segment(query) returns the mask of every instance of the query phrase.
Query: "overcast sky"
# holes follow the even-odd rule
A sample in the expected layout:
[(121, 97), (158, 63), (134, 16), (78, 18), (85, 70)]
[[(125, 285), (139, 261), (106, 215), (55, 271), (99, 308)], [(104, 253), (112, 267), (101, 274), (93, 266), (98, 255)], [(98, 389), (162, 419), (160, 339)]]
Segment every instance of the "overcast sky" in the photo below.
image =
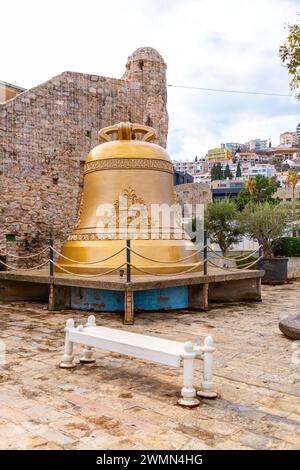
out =
[[(36, 85), (66, 70), (115, 77), (122, 77), (128, 55), (140, 46), (151, 46), (159, 51), (167, 63), (168, 84), (228, 89), (285, 93), (289, 93), (289, 78), (286, 70), (280, 63), (278, 48), (285, 40), (287, 33), (287, 25), (298, 21), (299, 0), (80, 0), (11, 0), (2, 3), (0, 32), (1, 44), (0, 79), (28, 88)], [(168, 148), (172, 158), (187, 159), (205, 155), (208, 148), (219, 146), (220, 142), (243, 142), (252, 138), (272, 138), (272, 145), (277, 145), (280, 133), (294, 129), (300, 120), (300, 103), (289, 97), (269, 97), (250, 95), (242, 95), (168, 88), (169, 133)]]

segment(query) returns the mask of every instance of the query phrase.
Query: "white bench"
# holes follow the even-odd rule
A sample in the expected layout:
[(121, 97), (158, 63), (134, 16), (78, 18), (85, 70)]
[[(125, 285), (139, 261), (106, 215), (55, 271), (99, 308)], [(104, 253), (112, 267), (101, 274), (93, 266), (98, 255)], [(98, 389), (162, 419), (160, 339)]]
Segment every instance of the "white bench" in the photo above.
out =
[[(84, 345), (83, 355), (80, 359), (80, 363), (89, 363), (95, 361), (92, 356), (92, 347), (103, 349), (149, 361), (176, 367), (183, 365), (183, 387), (180, 392), (182, 396), (178, 402), (181, 406), (193, 407), (198, 405), (199, 401), (196, 397), (196, 395), (207, 398), (214, 398), (218, 395), (214, 392), (213, 386), (212, 373), (214, 345), (213, 338), (210, 336), (205, 337), (203, 346), (194, 346), (190, 341), (183, 343), (162, 338), (143, 335), (126, 331), (113, 329), (105, 327), (96, 326), (95, 315), (90, 315), (85, 326), (81, 325), (75, 327), (73, 319), (67, 319), (64, 355), (60, 364), (60, 368), (71, 368), (76, 366), (73, 354), (73, 343), (78, 343)], [(198, 358), (203, 358), (203, 374), (202, 389), (196, 393), (194, 386), (194, 360)]]

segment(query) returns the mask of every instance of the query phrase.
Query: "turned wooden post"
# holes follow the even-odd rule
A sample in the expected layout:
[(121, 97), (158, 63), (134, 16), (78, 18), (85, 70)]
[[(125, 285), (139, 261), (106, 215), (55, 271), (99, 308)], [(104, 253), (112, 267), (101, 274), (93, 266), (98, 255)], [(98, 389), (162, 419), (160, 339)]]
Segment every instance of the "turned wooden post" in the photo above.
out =
[(133, 324), (134, 322), (134, 295), (133, 290), (129, 287), (124, 293), (124, 324)]
[(204, 263), (204, 267), (203, 265), (204, 270), (203, 274), (206, 275), (208, 274), (208, 264), (207, 260), (208, 256), (208, 251), (207, 242), (208, 244), (207, 230), (204, 230), (204, 246), (203, 253)]
[(209, 309), (208, 308), (209, 302), (208, 304), (209, 292), (209, 283), (204, 283), (202, 289), (203, 287), (202, 296), (202, 308), (205, 310)]
[(54, 274), (54, 253), (53, 249), (54, 245), (53, 243), (53, 239), (50, 239), (49, 242), (49, 274), (52, 278)]

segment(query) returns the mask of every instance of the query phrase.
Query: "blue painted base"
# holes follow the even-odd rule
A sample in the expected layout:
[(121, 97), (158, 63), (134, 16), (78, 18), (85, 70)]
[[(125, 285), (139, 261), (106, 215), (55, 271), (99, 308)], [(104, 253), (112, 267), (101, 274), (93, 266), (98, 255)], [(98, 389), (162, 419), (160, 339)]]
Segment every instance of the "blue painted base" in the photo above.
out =
[[(113, 312), (124, 311), (124, 292), (96, 289), (76, 287), (71, 287), (71, 308), (82, 310), (90, 310), (104, 312)], [(134, 311), (138, 310), (151, 311), (165, 309), (180, 309), (188, 307), (188, 286), (179, 286), (160, 289), (154, 289), (143, 291), (138, 291), (134, 292)]]

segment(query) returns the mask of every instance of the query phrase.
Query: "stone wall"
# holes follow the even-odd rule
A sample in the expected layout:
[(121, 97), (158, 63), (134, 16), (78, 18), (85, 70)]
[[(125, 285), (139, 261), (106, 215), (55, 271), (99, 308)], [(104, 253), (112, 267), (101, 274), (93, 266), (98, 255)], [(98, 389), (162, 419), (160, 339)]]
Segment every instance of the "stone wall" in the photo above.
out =
[[(185, 184), (178, 185), (174, 187), (175, 192), (177, 201), (182, 207), (187, 204), (192, 205), (192, 212), (192, 216), (196, 216), (196, 205), (198, 204), (206, 206), (209, 202), (213, 201), (212, 200), (212, 196), (211, 191), (209, 185), (205, 184), (197, 183), (189, 183)], [(191, 214), (184, 214), (187, 216)]]
[(289, 257), (288, 260), (288, 278), (291, 279), (299, 279), (300, 277), (300, 257)]
[[(140, 48), (129, 57), (124, 76), (120, 79), (109, 78), (71, 72), (66, 72), (34, 88), (28, 90), (0, 106), (0, 252), (29, 253), (44, 246), (50, 236), (55, 238), (57, 248), (71, 231), (75, 224), (82, 177), (83, 163), (90, 149), (99, 143), (98, 134), (99, 129), (122, 121), (137, 122), (152, 126), (157, 130), (157, 143), (166, 147), (168, 126), (166, 80), (166, 65), (158, 52), (151, 48)], [(7, 234), (16, 235), (16, 242), (6, 242)]]

